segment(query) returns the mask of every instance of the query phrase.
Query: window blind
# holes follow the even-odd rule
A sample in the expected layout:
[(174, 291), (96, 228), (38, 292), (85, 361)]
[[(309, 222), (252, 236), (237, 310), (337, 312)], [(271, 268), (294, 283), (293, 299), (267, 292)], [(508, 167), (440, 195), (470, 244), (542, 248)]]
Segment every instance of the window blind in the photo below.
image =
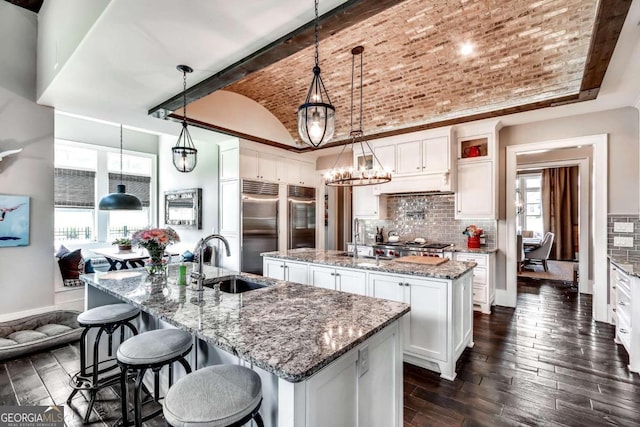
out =
[(61, 168), (55, 168), (54, 173), (54, 206), (56, 207), (95, 208), (95, 172)]
[(141, 200), (143, 207), (150, 207), (150, 187), (151, 178), (146, 176), (141, 176), (122, 174), (122, 181), (120, 178), (120, 173), (109, 173), (109, 193), (116, 193), (116, 186), (121, 183), (126, 186), (126, 192), (134, 195)]

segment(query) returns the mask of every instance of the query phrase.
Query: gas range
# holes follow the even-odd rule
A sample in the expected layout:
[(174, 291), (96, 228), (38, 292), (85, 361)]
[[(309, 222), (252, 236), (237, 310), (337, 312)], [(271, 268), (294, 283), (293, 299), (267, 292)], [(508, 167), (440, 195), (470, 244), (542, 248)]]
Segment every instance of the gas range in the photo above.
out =
[(408, 241), (404, 242), (388, 242), (374, 245), (374, 254), (382, 256), (393, 257), (399, 257), (411, 255), (439, 257), (444, 257), (444, 253), (452, 244), (436, 242), (431, 242), (421, 243), (413, 241)]

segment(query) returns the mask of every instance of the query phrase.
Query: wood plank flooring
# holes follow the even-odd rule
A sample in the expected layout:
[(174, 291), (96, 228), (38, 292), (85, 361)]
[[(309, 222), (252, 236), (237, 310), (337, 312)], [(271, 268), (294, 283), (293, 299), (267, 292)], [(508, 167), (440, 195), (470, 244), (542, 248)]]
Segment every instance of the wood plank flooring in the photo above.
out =
[[(492, 315), (474, 314), (474, 348), (465, 350), (458, 365), (458, 376), (455, 381), (441, 380), (438, 374), (408, 364), (404, 365), (404, 409), (405, 427), (434, 426), (594, 426), (606, 425), (640, 426), (640, 376), (627, 373), (628, 358), (625, 351), (613, 343), (614, 330), (611, 325), (594, 322), (591, 317), (591, 297), (579, 294), (568, 286), (539, 281), (522, 281), (519, 286), (518, 309), (494, 307)], [(79, 369), (78, 345), (72, 344), (0, 364), (0, 405), (64, 404), (70, 392), (69, 377)], [(117, 388), (108, 388), (101, 391), (90, 418), (90, 425), (102, 426), (113, 425), (120, 416), (119, 392)], [(67, 426), (81, 425), (88, 399), (80, 392), (64, 412)], [(144, 424), (151, 427), (166, 425), (161, 416)]]

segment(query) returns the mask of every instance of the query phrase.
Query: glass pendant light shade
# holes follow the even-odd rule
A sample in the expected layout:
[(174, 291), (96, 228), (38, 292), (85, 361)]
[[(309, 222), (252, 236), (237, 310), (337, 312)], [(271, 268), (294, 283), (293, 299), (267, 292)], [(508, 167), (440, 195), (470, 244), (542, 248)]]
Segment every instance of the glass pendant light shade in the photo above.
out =
[(99, 210), (142, 210), (142, 203), (139, 198), (132, 194), (126, 193), (125, 185), (122, 182), (122, 143), (123, 145), (122, 136), (122, 125), (120, 125), (120, 184), (116, 185), (116, 193), (111, 193), (101, 198), (98, 205)]
[(298, 109), (298, 129), (299, 135), (303, 142), (317, 148), (322, 144), (327, 142), (333, 137), (335, 130), (335, 109), (331, 103), (330, 99), (320, 74), (319, 60), (318, 47), (319, 49), (318, 34), (318, 0), (315, 0), (315, 22), (314, 31), (315, 65), (313, 68), (313, 77), (305, 101)]
[(173, 164), (179, 172), (187, 173), (193, 171), (197, 164), (197, 151), (188, 130), (186, 108), (187, 110), (186, 95), (186, 74), (193, 72), (192, 68), (186, 65), (178, 65), (176, 68), (183, 73), (183, 112), (182, 129), (176, 144), (172, 149), (172, 154)]
[(177, 170), (181, 172), (190, 172), (194, 170), (197, 164), (197, 151), (189, 134), (186, 122), (183, 122), (183, 125), (181, 133), (176, 144), (172, 149), (173, 163)]

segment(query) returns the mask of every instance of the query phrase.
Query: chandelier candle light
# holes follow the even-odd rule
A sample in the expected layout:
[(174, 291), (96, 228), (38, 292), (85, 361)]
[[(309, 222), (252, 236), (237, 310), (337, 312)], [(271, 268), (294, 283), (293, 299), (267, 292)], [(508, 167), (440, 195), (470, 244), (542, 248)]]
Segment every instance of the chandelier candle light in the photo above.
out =
[[(363, 104), (363, 46), (356, 46), (352, 51), (351, 109), (350, 128), (351, 145), (353, 156), (356, 157), (356, 151), (359, 147), (358, 155), (365, 160), (363, 164), (352, 166), (348, 168), (336, 168), (347, 146), (346, 143), (343, 147), (331, 170), (325, 174), (325, 185), (330, 186), (361, 186), (374, 185), (386, 183), (391, 181), (391, 173), (383, 168), (379, 160), (364, 137), (362, 126)], [(359, 92), (359, 125), (358, 129), (354, 129), (354, 83), (356, 56), (359, 56), (360, 87)], [(365, 152), (365, 145), (367, 149)]]
[(176, 68), (183, 73), (183, 112), (182, 129), (176, 144), (172, 149), (173, 157), (173, 163), (178, 171), (187, 173), (193, 171), (197, 163), (197, 151), (191, 137), (187, 127), (187, 117), (186, 108), (187, 104), (186, 99), (186, 74), (193, 72), (192, 68), (186, 65), (178, 65)]
[(147, 269), (150, 275), (164, 275), (166, 272), (166, 266), (167, 262), (164, 258), (164, 253), (167, 246), (180, 241), (178, 234), (171, 228), (149, 228), (136, 232), (132, 237), (132, 244), (147, 249), (150, 258), (147, 262)]
[(305, 102), (298, 109), (298, 129), (301, 139), (306, 143), (316, 148), (322, 144), (327, 142), (333, 137), (335, 129), (335, 109), (331, 103), (329, 96), (320, 74), (319, 60), (318, 21), (318, 0), (315, 0), (314, 42), (315, 52), (315, 64), (313, 68), (313, 78), (309, 88)]

